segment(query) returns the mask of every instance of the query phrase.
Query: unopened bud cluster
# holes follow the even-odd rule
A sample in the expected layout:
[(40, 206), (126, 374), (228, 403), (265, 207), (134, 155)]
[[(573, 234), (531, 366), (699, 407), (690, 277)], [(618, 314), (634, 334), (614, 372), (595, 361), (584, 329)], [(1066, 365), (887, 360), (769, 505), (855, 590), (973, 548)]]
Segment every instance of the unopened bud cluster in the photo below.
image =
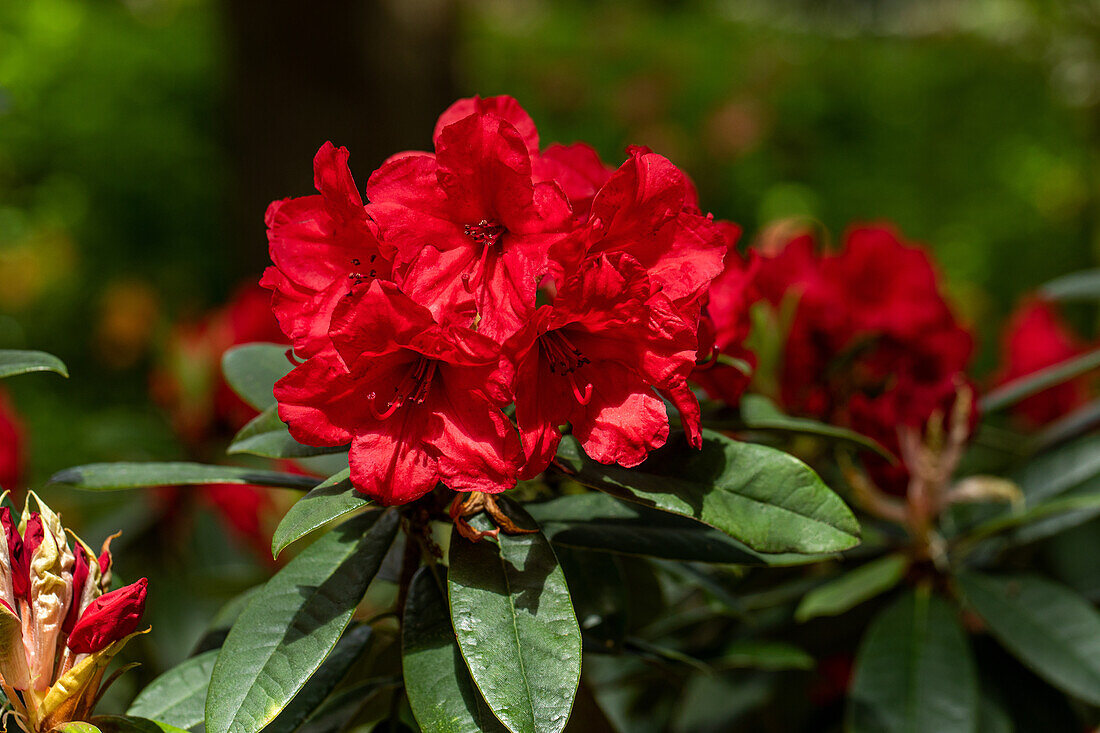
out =
[[(107, 539), (99, 554), (61, 524), (60, 517), (32, 492), (17, 523), (8, 507), (0, 508), (0, 670), (0, 683), (9, 703), (3, 727), (10, 732), (12, 719), (27, 732), (47, 731), (69, 721), (86, 719), (101, 694), (104, 673), (111, 660), (135, 633), (144, 609), (147, 583), (145, 579), (110, 592), (112, 558)], [(31, 511), (32, 499), (38, 511)]]

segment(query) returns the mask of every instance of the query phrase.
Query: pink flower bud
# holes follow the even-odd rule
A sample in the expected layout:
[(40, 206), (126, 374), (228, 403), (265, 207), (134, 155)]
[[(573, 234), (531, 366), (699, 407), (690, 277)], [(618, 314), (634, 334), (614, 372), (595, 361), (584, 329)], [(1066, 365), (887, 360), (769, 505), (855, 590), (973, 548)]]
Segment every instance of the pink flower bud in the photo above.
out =
[(72, 651), (78, 653), (94, 653), (102, 650), (112, 643), (129, 635), (134, 631), (139, 623), (144, 610), (147, 588), (147, 579), (143, 578), (133, 584), (105, 594), (91, 602), (80, 617), (68, 637), (67, 644)]

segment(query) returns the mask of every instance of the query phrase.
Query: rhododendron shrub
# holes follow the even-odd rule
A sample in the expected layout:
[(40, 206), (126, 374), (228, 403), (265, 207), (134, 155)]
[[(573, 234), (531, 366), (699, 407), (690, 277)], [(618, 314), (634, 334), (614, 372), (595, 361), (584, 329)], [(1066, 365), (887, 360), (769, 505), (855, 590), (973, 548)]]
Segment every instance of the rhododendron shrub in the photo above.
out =
[[(426, 151), (400, 152), (353, 177), (350, 151), (326, 142), (313, 160), (315, 194), (274, 202), (265, 216), (271, 265), (263, 275), (266, 333), (219, 343), (225, 384), (243, 415), (228, 450), (233, 462), (92, 464), (61, 471), (51, 483), (96, 491), (160, 486), (207, 487), (247, 508), (252, 485), (280, 489), (294, 499), (270, 539), (272, 555), (290, 560), (218, 618), (232, 625), (207, 637), (206, 650), (157, 678), (139, 694), (128, 714), (214, 733), (364, 729), (533, 733), (579, 730), (978, 730), (1032, 704), (1020, 684), (1065, 708), (1053, 730), (1096, 724), (1100, 613), (1066, 585), (1014, 571), (1097, 513), (1096, 407), (1074, 381), (1100, 366), (1100, 353), (1069, 337), (1047, 310), (1014, 318), (1005, 366), (991, 378), (969, 373), (975, 337), (954, 311), (929, 251), (885, 224), (852, 228), (835, 248), (782, 222), (754, 235), (709, 214), (687, 174), (659, 153), (635, 145), (610, 164), (583, 143), (547, 145), (516, 99), (478, 97), (457, 101), (425, 132)], [(72, 651), (85, 654), (135, 622), (145, 587), (130, 586), (59, 620)], [(44, 523), (32, 517), (9, 541), (40, 547)], [(87, 557), (59, 573), (83, 589), (95, 571)], [(1019, 406), (1051, 423), (1038, 432), (1001, 414)]]

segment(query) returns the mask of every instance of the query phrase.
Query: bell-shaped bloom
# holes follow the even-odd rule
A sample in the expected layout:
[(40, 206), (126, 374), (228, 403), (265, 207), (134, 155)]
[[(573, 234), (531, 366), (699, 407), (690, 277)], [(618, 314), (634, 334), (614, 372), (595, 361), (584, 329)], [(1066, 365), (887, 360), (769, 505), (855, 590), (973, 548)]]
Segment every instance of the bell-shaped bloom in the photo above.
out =
[(270, 254), (274, 265), (266, 270), (261, 284), (273, 291), (271, 304), (282, 330), (291, 341), (298, 357), (307, 358), (329, 347), (328, 332), (332, 312), (353, 284), (392, 276), (392, 249), (378, 240), (375, 226), (368, 216), (348, 167), (348, 150), (325, 143), (316, 155), (314, 163), (316, 195), (272, 202), (266, 214)]
[(310, 358), (275, 385), (280, 415), (297, 441), (311, 445), (350, 445), (351, 480), (358, 489), (385, 504), (407, 503), (427, 493), (440, 481), (456, 491), (499, 492), (513, 487), (522, 453), (516, 433), (501, 409), (510, 402), (508, 365), (495, 341), (464, 327), (437, 323), (430, 311), (400, 292), (394, 284), (378, 281), (361, 286), (354, 296), (343, 301), (334, 313), (331, 336), (336, 352)]
[[(1087, 348), (1061, 317), (1054, 304), (1038, 299), (1031, 299), (1021, 304), (1011, 316), (1002, 338), (1002, 364), (998, 379), (1001, 384), (1014, 380), (1082, 354)], [(1088, 377), (1082, 377), (1052, 387), (1022, 401), (1013, 408), (1014, 412), (1033, 425), (1042, 425), (1066, 414), (1087, 402), (1090, 390)]]
[(369, 215), (380, 225), (383, 239), (395, 246), (401, 271), (400, 286), (412, 299), (430, 308), (437, 318), (471, 326), (476, 322), (478, 331), (500, 341), (518, 330), (534, 309), (537, 285), (548, 268), (548, 248), (572, 226), (572, 211), (562, 189), (553, 182), (537, 182), (533, 176), (531, 147), (538, 144), (533, 124), (514, 101), (489, 103), (481, 99), (479, 103), (461, 104), (444, 114), (435, 137), (435, 153), (403, 153), (390, 159), (370, 177), (367, 187)]
[(575, 234), (555, 246), (551, 254), (565, 274), (577, 270), (583, 262), (604, 254), (622, 253), (630, 256), (645, 269), (654, 290), (662, 292), (691, 322), (698, 318), (703, 298), (712, 280), (722, 272), (727, 246), (723, 232), (712, 219), (699, 211), (694, 187), (685, 175), (667, 159), (644, 148), (633, 147), (628, 150), (630, 157), (602, 186), (592, 200), (589, 220)]
[[(633, 466), (642, 462), (649, 451), (664, 444), (669, 432), (666, 408), (655, 390), (687, 392), (685, 379), (695, 364), (696, 334), (661, 293), (655, 294), (643, 268), (629, 255), (600, 255), (558, 286), (553, 302), (539, 307), (526, 326), (506, 344), (506, 351), (514, 355), (516, 415), (527, 461), (522, 475), (531, 477), (547, 467), (561, 438), (559, 426), (568, 422), (587, 454), (599, 462)], [(698, 430), (697, 415), (688, 432)]]
[(99, 596), (83, 611), (68, 637), (66, 644), (73, 652), (80, 654), (90, 654), (101, 651), (111, 644), (128, 636), (136, 630), (144, 611), (148, 581), (142, 577), (137, 582)]

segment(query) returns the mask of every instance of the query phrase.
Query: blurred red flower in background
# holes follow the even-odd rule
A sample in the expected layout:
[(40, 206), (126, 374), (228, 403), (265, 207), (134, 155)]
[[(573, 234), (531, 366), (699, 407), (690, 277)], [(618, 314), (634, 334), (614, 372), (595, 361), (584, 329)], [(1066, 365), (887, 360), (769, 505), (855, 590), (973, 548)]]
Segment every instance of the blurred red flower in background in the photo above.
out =
[[(221, 373), (221, 356), (232, 346), (253, 342), (287, 343), (271, 309), (272, 294), (254, 282), (246, 282), (237, 289), (229, 302), (194, 322), (178, 324), (174, 327), (159, 367), (152, 373), (151, 388), (155, 399), (169, 412), (175, 430), (193, 455), (203, 458), (209, 443), (229, 437), (259, 413), (239, 398), (226, 383)], [(201, 500), (215, 509), (229, 530), (266, 560), (270, 560), (270, 536), (279, 513), (269, 489), (238, 485), (212, 485), (197, 489)], [(165, 488), (158, 496), (168, 516), (177, 515), (195, 489)]]
[(22, 426), (10, 400), (5, 392), (0, 391), (0, 486), (4, 489), (15, 489), (21, 478), (24, 466), (24, 439)]
[[(1035, 298), (1021, 303), (1010, 317), (1002, 338), (1002, 366), (996, 381), (1001, 384), (1023, 377), (1084, 353), (1086, 346), (1069, 328), (1053, 303)], [(1089, 399), (1090, 379), (1086, 376), (1057, 385), (1023, 400), (1012, 408), (1014, 413), (1033, 426), (1043, 425), (1080, 407)]]

